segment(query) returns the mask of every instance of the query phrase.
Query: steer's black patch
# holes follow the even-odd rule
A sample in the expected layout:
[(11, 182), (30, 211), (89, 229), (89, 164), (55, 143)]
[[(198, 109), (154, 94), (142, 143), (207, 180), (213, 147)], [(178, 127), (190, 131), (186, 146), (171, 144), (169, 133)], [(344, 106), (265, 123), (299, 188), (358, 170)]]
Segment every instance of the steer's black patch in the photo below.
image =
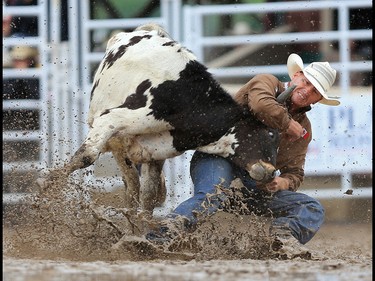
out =
[(103, 65), (101, 71), (107, 66), (107, 68), (109, 68), (113, 65), (116, 60), (123, 56), (126, 51), (127, 48), (131, 46), (133, 46), (140, 42), (143, 39), (149, 39), (153, 36), (149, 35), (145, 35), (143, 36), (135, 36), (131, 38), (130, 39), (128, 44), (124, 45), (122, 45), (118, 48), (117, 52), (112, 51), (114, 50), (108, 52), (108, 53), (104, 59)]
[(119, 108), (123, 108), (136, 109), (147, 106), (146, 105), (147, 99), (147, 95), (144, 95), (145, 91), (151, 87), (151, 81), (148, 79), (140, 83), (137, 87), (136, 92), (128, 96), (125, 101)]
[(124, 54), (126, 50), (128, 45), (123, 45), (119, 47), (116, 53), (113, 50), (108, 52), (108, 53), (104, 59), (104, 62), (102, 66), (101, 73), (103, 70), (106, 66), (109, 68), (113, 65), (116, 60), (120, 58)]
[[(123, 104), (115, 108), (128, 108), (132, 110), (138, 109), (146, 106), (147, 98), (146, 94), (144, 96), (145, 91), (151, 87), (151, 82), (148, 78), (139, 84), (136, 89), (136, 92), (128, 96)], [(107, 109), (100, 114), (100, 116), (102, 116), (109, 113), (113, 108), (109, 108), (111, 109)]]
[(164, 46), (172, 46), (176, 45), (176, 42), (174, 41), (171, 41), (167, 42), (161, 45)]
[(106, 114), (110, 113), (110, 109), (107, 109), (101, 113), (100, 116), (106, 115)]
[(99, 83), (100, 79), (96, 80), (98, 81), (95, 81), (92, 87), (90, 95), (90, 103), (94, 94), (94, 92), (97, 87)]
[(150, 91), (154, 98), (151, 107), (152, 111), (151, 114), (157, 119), (163, 120), (169, 123), (175, 128), (171, 133), (174, 140), (173, 145), (179, 151), (183, 151), (205, 145), (217, 140), (226, 133), (228, 129), (234, 125), (236, 121), (242, 117), (242, 109), (233, 99), (217, 82), (207, 70), (205, 66), (196, 61), (190, 61), (179, 75), (179, 79), (175, 81), (169, 80), (151, 89)]

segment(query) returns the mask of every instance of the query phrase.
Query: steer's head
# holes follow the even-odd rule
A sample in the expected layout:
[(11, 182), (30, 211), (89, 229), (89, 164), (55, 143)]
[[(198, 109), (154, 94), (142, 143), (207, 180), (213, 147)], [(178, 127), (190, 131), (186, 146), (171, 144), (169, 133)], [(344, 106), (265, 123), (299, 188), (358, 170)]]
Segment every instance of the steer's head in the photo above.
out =
[(142, 25), (136, 28), (135, 31), (143, 30), (146, 31), (157, 31), (158, 36), (165, 37), (172, 39), (170, 35), (167, 32), (162, 26), (155, 23), (149, 23)]
[(247, 170), (251, 178), (262, 183), (268, 183), (274, 179), (276, 171), (275, 167), (276, 163), (276, 159), (279, 143), (279, 135), (278, 130), (269, 128), (251, 116), (250, 118), (246, 118), (237, 123), (232, 132), (235, 136), (236, 142), (231, 145), (234, 150), (234, 154), (230, 156), (231, 160), (238, 166)]

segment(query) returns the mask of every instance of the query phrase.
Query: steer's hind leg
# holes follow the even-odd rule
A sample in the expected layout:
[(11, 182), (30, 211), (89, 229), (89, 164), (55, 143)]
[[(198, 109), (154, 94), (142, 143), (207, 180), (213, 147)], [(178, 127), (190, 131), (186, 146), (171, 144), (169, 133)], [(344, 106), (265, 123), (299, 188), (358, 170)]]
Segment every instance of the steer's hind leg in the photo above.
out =
[(94, 154), (90, 154), (90, 151), (87, 151), (87, 144), (83, 143), (79, 149), (75, 153), (68, 163), (67, 163), (61, 168), (57, 168), (49, 170), (47, 175), (42, 176), (42, 177), (37, 179), (37, 183), (42, 191), (47, 190), (53, 183), (57, 183), (60, 185), (65, 185), (69, 175), (73, 172), (79, 169), (85, 168), (89, 166), (94, 163), (100, 153)]
[(140, 187), (139, 174), (137, 169), (135, 165), (130, 160), (126, 158), (126, 151), (122, 150), (113, 150), (112, 153), (122, 173), (122, 177), (125, 187), (125, 207), (135, 209), (139, 206), (139, 197)]
[(37, 180), (38, 185), (43, 189), (49, 187), (51, 183), (56, 181), (56, 178), (66, 178), (73, 172), (79, 169), (85, 168), (93, 164), (99, 156), (99, 155), (104, 149), (108, 140), (116, 130), (116, 126), (110, 126), (106, 128), (102, 124), (104, 120), (100, 120), (95, 123), (95, 127), (91, 128), (84, 142), (75, 153), (72, 157), (69, 162), (64, 165), (64, 167), (50, 170), (47, 176), (43, 178)]
[(149, 116), (149, 109), (130, 110), (125, 108), (117, 108), (104, 113), (99, 117), (95, 118), (91, 125), (92, 126), (84, 142), (71, 159), (63, 168), (52, 170), (47, 178), (42, 179), (38, 182), (41, 187), (45, 187), (49, 185), (48, 183), (53, 180), (56, 175), (61, 176), (67, 176), (76, 170), (88, 167), (96, 161), (100, 153), (107, 151), (107, 145), (108, 141), (112, 136), (120, 131), (122, 131), (124, 135), (134, 135), (143, 134), (146, 130), (149, 134), (152, 127), (153, 132), (162, 132), (170, 129), (169, 123), (164, 123), (154, 119), (152, 116)]
[[(110, 139), (124, 139), (124, 136), (133, 135), (140, 135), (146, 132), (151, 133), (150, 128), (152, 128), (152, 132), (163, 132), (170, 129), (170, 124), (156, 120), (152, 117), (148, 117), (149, 113), (149, 109), (130, 110), (125, 108), (115, 108), (97, 118), (93, 121), (92, 126), (84, 142), (75, 154), (71, 160), (65, 167), (68, 174), (78, 169), (85, 168), (93, 164), (102, 152), (108, 151), (108, 146), (112, 146), (110, 143)], [(124, 152), (126, 143), (124, 143), (122, 149)]]
[(141, 180), (140, 201), (142, 209), (148, 211), (152, 214), (153, 211), (156, 206), (160, 206), (165, 200), (166, 196), (166, 190), (164, 176), (162, 171), (164, 160), (154, 161), (147, 163), (142, 164), (141, 171)]

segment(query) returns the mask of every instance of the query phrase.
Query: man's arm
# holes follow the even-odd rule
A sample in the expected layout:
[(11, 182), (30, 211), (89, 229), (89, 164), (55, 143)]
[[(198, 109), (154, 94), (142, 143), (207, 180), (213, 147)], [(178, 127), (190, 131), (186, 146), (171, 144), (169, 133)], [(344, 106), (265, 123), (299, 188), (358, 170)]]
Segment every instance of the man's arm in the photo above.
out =
[(289, 128), (289, 124), (291, 120), (291, 117), (284, 105), (280, 104), (276, 99), (276, 92), (283, 91), (281, 84), (275, 76), (268, 74), (261, 74), (254, 77), (237, 92), (234, 98), (239, 104), (247, 106), (256, 117), (259, 120), (269, 127), (277, 129), (281, 132), (285, 131)]
[(280, 175), (276, 177), (273, 181), (267, 184), (257, 184), (258, 188), (271, 192), (275, 192), (281, 190), (286, 190), (295, 191), (299, 188), (302, 183), (304, 179), (304, 170), (301, 164), (305, 162), (305, 156), (300, 157), (296, 158), (287, 165), (281, 168), (280, 169)]
[(264, 185), (259, 184), (257, 187), (271, 192), (275, 192), (279, 190), (289, 190), (294, 191), (298, 190), (304, 179), (304, 168), (306, 156), (309, 144), (312, 138), (311, 129), (311, 124), (306, 116), (303, 120), (299, 120), (304, 128), (305, 126), (309, 134), (307, 138), (300, 138), (294, 142), (290, 142), (287, 135), (283, 134), (280, 135), (281, 139), (279, 150), (277, 157), (277, 161), (276, 168), (280, 171), (280, 175), (274, 179), (271, 183)]

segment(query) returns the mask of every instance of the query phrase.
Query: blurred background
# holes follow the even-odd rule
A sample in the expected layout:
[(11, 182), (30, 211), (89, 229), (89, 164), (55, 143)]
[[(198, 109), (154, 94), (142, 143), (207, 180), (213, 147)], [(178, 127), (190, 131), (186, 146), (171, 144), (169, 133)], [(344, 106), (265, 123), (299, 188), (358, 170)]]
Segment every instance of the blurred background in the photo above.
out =
[[(320, 200), (326, 209), (328, 222), (372, 222), (372, 1), (366, 0), (348, 1), (281, 1), (247, 0), (240, 1), (126, 0), (79, 1), (67, 0), (44, 1), (30, 0), (3, 0), (3, 210), (8, 205), (20, 204), (23, 197), (35, 192), (35, 180), (39, 172), (51, 167), (61, 166), (77, 149), (87, 133), (86, 116), (88, 111), (92, 79), (98, 65), (103, 57), (107, 40), (119, 31), (131, 31), (141, 24), (155, 22), (164, 26), (171, 36), (196, 54), (198, 60), (205, 64), (218, 81), (232, 94), (257, 73), (271, 73), (288, 82), (286, 61), (290, 53), (299, 53), (306, 65), (314, 61), (329, 61), (338, 72), (336, 82), (330, 93), (341, 97), (341, 106), (332, 108), (318, 105), (309, 113), (313, 126), (313, 141), (309, 148), (306, 165), (306, 179), (300, 190)], [(166, 161), (164, 168), (168, 191), (167, 202), (154, 212), (161, 216), (191, 195), (192, 185), (189, 175), (189, 160), (193, 152), (189, 151), (180, 156)], [(91, 168), (74, 173), (73, 178), (79, 182), (84, 182), (106, 198), (113, 198), (122, 192), (121, 176), (110, 154), (104, 154)]]

